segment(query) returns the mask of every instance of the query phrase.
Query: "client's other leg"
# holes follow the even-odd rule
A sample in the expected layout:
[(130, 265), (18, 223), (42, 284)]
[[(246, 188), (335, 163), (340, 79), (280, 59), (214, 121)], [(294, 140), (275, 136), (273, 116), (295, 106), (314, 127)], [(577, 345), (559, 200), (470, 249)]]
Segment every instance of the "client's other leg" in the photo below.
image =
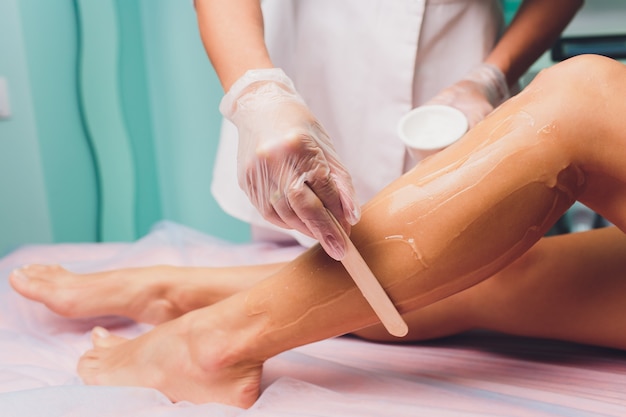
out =
[(248, 288), (278, 270), (283, 264), (267, 264), (248, 266), (222, 267), (181, 267), (162, 265), (146, 267), (127, 268), (83, 274), (73, 273), (58, 265), (40, 265), (35, 264), (23, 267), (12, 272), (9, 277), (12, 287), (24, 297), (43, 303), (51, 310), (60, 315), (73, 318), (90, 317), (104, 315), (120, 315), (143, 323), (158, 324), (177, 317), (189, 311), (210, 305), (240, 291)]
[(518, 335), (563, 340), (622, 349), (626, 349), (626, 302), (626, 235), (616, 228), (606, 228), (587, 232), (548, 238), (510, 267), (509, 275), (500, 274), (484, 282), (483, 296), (492, 298), (492, 302), (474, 306), (477, 326)]
[[(540, 77), (528, 90), (504, 105), (467, 134), (463, 141), (423, 163), (397, 181), (364, 207), (362, 221), (353, 229), (353, 239), (388, 293), (403, 313), (428, 305), (481, 281), (508, 265), (537, 241), (585, 188), (586, 182), (602, 170), (601, 159), (589, 158), (590, 146), (581, 144), (599, 130), (614, 135), (622, 132), (605, 126), (616, 122), (593, 117), (575, 101), (584, 98), (594, 107), (609, 99), (626, 111), (626, 104), (620, 98), (626, 94), (626, 70), (607, 59), (582, 58), (561, 65)], [(314, 247), (256, 286), (209, 307), (197, 310), (160, 326), (133, 341), (95, 337), (96, 348), (81, 360), (79, 371), (87, 383), (155, 386), (174, 400), (219, 401), (249, 407), (258, 394), (262, 365), (267, 358), (293, 347), (374, 325), (378, 320), (340, 264), (327, 257), (319, 247)], [(612, 160), (607, 162), (617, 187), (626, 182), (626, 167), (618, 168)], [(619, 84), (622, 93), (614, 96), (599, 84), (609, 81)], [(571, 89), (570, 84), (586, 78), (592, 69), (596, 78)], [(612, 136), (605, 141), (614, 145), (618, 140)]]

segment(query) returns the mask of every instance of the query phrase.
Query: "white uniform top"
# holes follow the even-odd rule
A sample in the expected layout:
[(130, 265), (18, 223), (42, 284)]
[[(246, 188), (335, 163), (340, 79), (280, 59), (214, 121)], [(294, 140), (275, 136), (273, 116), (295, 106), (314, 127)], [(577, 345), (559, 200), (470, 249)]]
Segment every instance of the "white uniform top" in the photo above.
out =
[[(366, 202), (385, 186), (410, 168), (411, 163), (404, 146), (396, 135), (396, 124), (405, 113), (436, 95), (440, 90), (456, 82), (481, 62), (493, 48), (504, 27), (502, 10), (498, 0), (263, 0), (262, 4), (265, 26), (266, 43), (274, 65), (283, 69), (291, 79), (311, 110), (326, 129), (342, 162), (351, 174), (360, 204)], [(264, 220), (238, 185), (236, 169), (237, 147), (237, 131), (234, 125), (224, 119), (211, 188), (215, 198), (226, 212), (257, 227), (279, 230), (284, 238), (294, 237), (302, 244), (309, 245), (314, 241), (298, 232), (281, 229)]]

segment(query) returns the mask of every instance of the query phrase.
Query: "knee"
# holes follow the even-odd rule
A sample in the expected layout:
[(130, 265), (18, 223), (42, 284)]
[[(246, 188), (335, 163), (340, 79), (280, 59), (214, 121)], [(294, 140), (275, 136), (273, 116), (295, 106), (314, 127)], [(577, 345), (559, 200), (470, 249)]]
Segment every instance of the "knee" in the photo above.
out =
[(555, 93), (562, 98), (585, 101), (589, 100), (600, 95), (611, 94), (613, 86), (626, 76), (626, 66), (613, 59), (602, 56), (589, 54), (574, 57), (559, 63), (549, 68), (542, 70), (531, 84), (543, 90)]
[(591, 135), (597, 135), (598, 129), (602, 129), (601, 123), (606, 114), (605, 110), (617, 104), (617, 97), (626, 96), (626, 66), (619, 62), (606, 57), (595, 55), (581, 55), (562, 62), (542, 71), (525, 90), (528, 90), (527, 103), (531, 103), (535, 113), (543, 115), (545, 121), (549, 121), (559, 134), (551, 135), (552, 142), (561, 153), (569, 155), (573, 161), (580, 161), (589, 155), (589, 146), (595, 146), (593, 141), (585, 140)]

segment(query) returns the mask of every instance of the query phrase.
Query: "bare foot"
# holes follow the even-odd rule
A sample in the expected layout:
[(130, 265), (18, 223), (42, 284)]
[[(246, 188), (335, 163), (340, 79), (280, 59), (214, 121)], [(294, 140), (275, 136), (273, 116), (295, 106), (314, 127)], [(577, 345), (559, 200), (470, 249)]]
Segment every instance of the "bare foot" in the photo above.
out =
[(95, 328), (92, 333), (94, 348), (83, 355), (78, 364), (78, 372), (86, 384), (97, 385), (141, 386), (158, 389), (174, 402), (184, 400), (196, 403), (217, 402), (249, 408), (259, 396), (263, 359), (238, 361), (232, 352), (242, 352), (246, 349), (237, 346), (242, 340), (226, 340), (229, 333), (219, 326), (225, 324), (232, 331), (225, 314), (204, 313), (209, 307), (191, 313), (158, 326), (138, 338), (130, 340), (109, 334), (104, 328)]
[(165, 266), (126, 269), (86, 274), (75, 274), (58, 265), (29, 265), (11, 272), (10, 283), (17, 292), (29, 299), (43, 303), (50, 309), (60, 315), (73, 318), (112, 315), (124, 316), (143, 323), (156, 324), (175, 318), (192, 309), (208, 305), (230, 294), (230, 289), (224, 294), (216, 289), (217, 285), (208, 278), (205, 270), (198, 268), (181, 268)]

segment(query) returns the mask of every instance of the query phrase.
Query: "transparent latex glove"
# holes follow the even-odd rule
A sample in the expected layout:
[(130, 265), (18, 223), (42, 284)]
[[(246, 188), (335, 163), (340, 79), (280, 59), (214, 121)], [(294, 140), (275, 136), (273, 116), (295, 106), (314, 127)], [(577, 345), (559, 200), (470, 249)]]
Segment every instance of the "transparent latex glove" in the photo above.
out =
[(425, 104), (436, 104), (447, 105), (456, 108), (465, 114), (468, 120), (468, 124), (470, 129), (484, 118), (495, 108), (509, 97), (510, 93), (504, 74), (494, 65), (484, 63), (474, 69), (462, 79), (456, 83), (444, 89)]
[(340, 162), (328, 135), (296, 91), (290, 79), (278, 68), (249, 71), (233, 85), (220, 104), (221, 113), (236, 125), (239, 135), (237, 168), (239, 185), (265, 219), (278, 226), (297, 230), (319, 241), (326, 252), (335, 259), (339, 260), (343, 258), (346, 246), (338, 227), (325, 208), (329, 209), (347, 233), (360, 217), (360, 209), (357, 202), (350, 175)]

